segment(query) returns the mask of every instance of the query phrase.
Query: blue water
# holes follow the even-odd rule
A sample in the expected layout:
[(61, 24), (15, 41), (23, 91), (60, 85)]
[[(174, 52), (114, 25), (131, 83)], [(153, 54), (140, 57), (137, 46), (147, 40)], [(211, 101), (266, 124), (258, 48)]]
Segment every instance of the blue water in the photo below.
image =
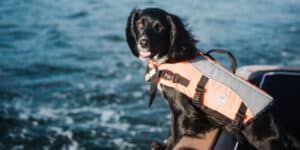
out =
[[(256, 0), (248, 1), (234, 0), (200, 1), (196, 0), (185, 2), (178, 0), (174, 1), (168, 0), (163, 2), (150, 0), (142, 2), (138, 0), (127, 1), (91, 0), (43, 0), (0, 0), (0, 149), (61, 149), (65, 150), (84, 149), (149, 149), (151, 141), (160, 141), (167, 137), (169, 120), (168, 107), (159, 96), (150, 110), (147, 106), (148, 85), (143, 79), (145, 64), (133, 57), (130, 52), (125, 40), (125, 26), (129, 12), (135, 7), (159, 7), (176, 14), (182, 18), (195, 37), (200, 41), (197, 46), (205, 50), (213, 48), (226, 48), (233, 52), (237, 58), (239, 66), (254, 64), (267, 64), (300, 66), (300, 1), (296, 0)], [(226, 59), (220, 58), (221, 62), (225, 63)]]

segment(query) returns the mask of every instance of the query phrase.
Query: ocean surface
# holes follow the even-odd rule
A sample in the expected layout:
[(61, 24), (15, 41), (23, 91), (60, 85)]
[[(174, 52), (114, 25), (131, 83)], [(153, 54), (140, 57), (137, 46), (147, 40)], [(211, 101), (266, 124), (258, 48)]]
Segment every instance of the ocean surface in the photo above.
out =
[[(162, 141), (167, 136), (170, 117), (168, 107), (159, 95), (150, 110), (148, 106), (148, 84), (144, 80), (145, 64), (132, 56), (127, 45), (125, 37), (125, 27), (128, 15), (133, 8), (160, 7), (181, 17), (188, 26), (188, 28), (199, 42), (196, 46), (206, 51), (213, 48), (224, 48), (230, 50), (237, 58), (239, 66), (255, 64), (262, 64), (300, 66), (300, 0), (254, 0), (250, 1), (242, 0), (218, 0), (214, 1), (194, 0), (187, 1), (177, 0), (156, 1), (152, 0), (143, 1), (137, 0), (125, 1), (95, 0), (0, 0), (0, 150), (7, 150), (35, 149), (40, 150), (57, 149), (68, 150), (100, 149), (117, 150), (139, 150), (149, 149), (151, 141)], [(227, 64), (226, 58), (220, 57), (220, 62)]]

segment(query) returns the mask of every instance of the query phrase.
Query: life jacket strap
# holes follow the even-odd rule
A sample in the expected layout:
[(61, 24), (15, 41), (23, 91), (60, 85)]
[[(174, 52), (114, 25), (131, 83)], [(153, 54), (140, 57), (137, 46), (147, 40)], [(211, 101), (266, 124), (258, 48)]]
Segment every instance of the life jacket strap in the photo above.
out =
[(174, 73), (168, 70), (160, 70), (159, 73), (159, 77), (164, 79), (167, 80), (172, 81), (174, 83), (178, 83), (186, 87), (189, 85), (190, 81), (184, 77), (176, 73)]
[(243, 123), (243, 122), (247, 108), (247, 106), (243, 103), (242, 102), (236, 115), (235, 121), (234, 119), (233, 123), (233, 126), (240, 128)]
[(158, 73), (155, 73), (150, 79), (150, 87), (149, 98), (149, 102), (148, 107), (150, 108), (153, 102), (156, 95), (158, 80)]
[(234, 119), (231, 124), (231, 125), (233, 132), (235, 132), (237, 135), (237, 139), (239, 142), (243, 142), (244, 140), (244, 138), (241, 132), (243, 125), (243, 120), (244, 120), (247, 108), (247, 106), (243, 103), (242, 102), (236, 115), (235, 121)]
[(197, 86), (195, 90), (194, 100), (192, 101), (194, 105), (196, 105), (198, 107), (202, 106), (201, 105), (203, 95), (204, 91), (204, 88), (206, 84), (209, 79), (209, 78), (203, 75), (202, 74), (201, 78), (197, 84)]

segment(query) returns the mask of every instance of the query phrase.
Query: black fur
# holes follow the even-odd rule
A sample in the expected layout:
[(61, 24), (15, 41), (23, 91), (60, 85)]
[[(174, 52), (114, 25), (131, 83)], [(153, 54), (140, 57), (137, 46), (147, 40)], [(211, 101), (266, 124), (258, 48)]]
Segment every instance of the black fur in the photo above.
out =
[[(254, 147), (260, 150), (291, 149), (300, 149), (298, 143), (282, 129), (275, 118), (270, 111), (267, 111), (258, 118), (246, 126), (239, 132), (233, 130), (230, 120), (221, 114), (203, 106), (199, 108), (192, 104), (192, 100), (172, 88), (161, 85), (162, 92), (169, 105), (172, 114), (170, 132), (166, 145), (157, 143), (152, 144), (152, 149), (172, 149), (184, 134), (185, 135), (201, 138), (201, 134), (204, 134), (216, 128), (222, 128), (230, 132), (241, 140), (241, 137), (245, 139), (244, 143), (249, 143)], [(157, 8), (150, 8), (142, 10), (133, 10), (128, 19), (126, 30), (127, 41), (132, 53), (138, 58), (144, 50), (143, 59), (148, 59), (157, 60), (165, 56), (168, 56), (166, 62), (175, 62), (192, 59), (196, 56), (197, 50), (195, 46), (196, 41), (188, 31), (186, 30), (184, 25), (178, 17)], [(157, 30), (155, 24), (159, 22), (163, 30)], [(138, 24), (136, 23), (142, 20), (143, 24)], [(151, 52), (151, 55), (145, 55)]]
[[(184, 25), (178, 17), (174, 15), (168, 13), (160, 9), (156, 8), (147, 9), (143, 10), (136, 9), (132, 11), (128, 19), (126, 30), (126, 35), (128, 44), (132, 52), (135, 56), (139, 57), (138, 40), (139, 42), (140, 38), (146, 35), (147, 40), (149, 40), (151, 46), (147, 49), (152, 52), (151, 57), (152, 58), (157, 54), (159, 59), (164, 56), (168, 56), (168, 62), (176, 62), (184, 60), (192, 59), (196, 54), (197, 50), (194, 46), (196, 42), (190, 33), (186, 30)], [(136, 22), (144, 16), (147, 23), (149, 19), (160, 22), (164, 28), (162, 32), (158, 33), (154, 31), (153, 27), (152, 22), (147, 24), (144, 30), (138, 30)]]

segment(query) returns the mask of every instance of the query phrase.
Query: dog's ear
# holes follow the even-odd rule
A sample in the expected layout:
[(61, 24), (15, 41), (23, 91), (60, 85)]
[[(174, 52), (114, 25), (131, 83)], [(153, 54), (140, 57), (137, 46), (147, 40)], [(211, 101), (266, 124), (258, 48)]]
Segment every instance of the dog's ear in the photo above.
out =
[(170, 60), (178, 61), (179, 58), (181, 60), (188, 59), (193, 56), (196, 50), (195, 45), (196, 41), (190, 33), (190, 32), (186, 30), (185, 26), (182, 22), (180, 18), (174, 15), (169, 14), (168, 16), (167, 14), (167, 20), (170, 27), (170, 45), (169, 49), (168, 54)]
[[(182, 23), (178, 17), (174, 15), (167, 15), (167, 20), (169, 24), (170, 28), (170, 49), (174, 47), (175, 45), (175, 41), (179, 40), (178, 39), (177, 26), (182, 26)], [(176, 39), (177, 37), (177, 40)]]
[(129, 47), (134, 55), (137, 57), (138, 57), (138, 53), (137, 51), (136, 44), (137, 36), (136, 38), (137, 32), (137, 30), (135, 26), (135, 23), (138, 18), (138, 17), (141, 13), (141, 10), (137, 9), (133, 9), (128, 18), (126, 28), (126, 34), (127, 42), (129, 46)]

